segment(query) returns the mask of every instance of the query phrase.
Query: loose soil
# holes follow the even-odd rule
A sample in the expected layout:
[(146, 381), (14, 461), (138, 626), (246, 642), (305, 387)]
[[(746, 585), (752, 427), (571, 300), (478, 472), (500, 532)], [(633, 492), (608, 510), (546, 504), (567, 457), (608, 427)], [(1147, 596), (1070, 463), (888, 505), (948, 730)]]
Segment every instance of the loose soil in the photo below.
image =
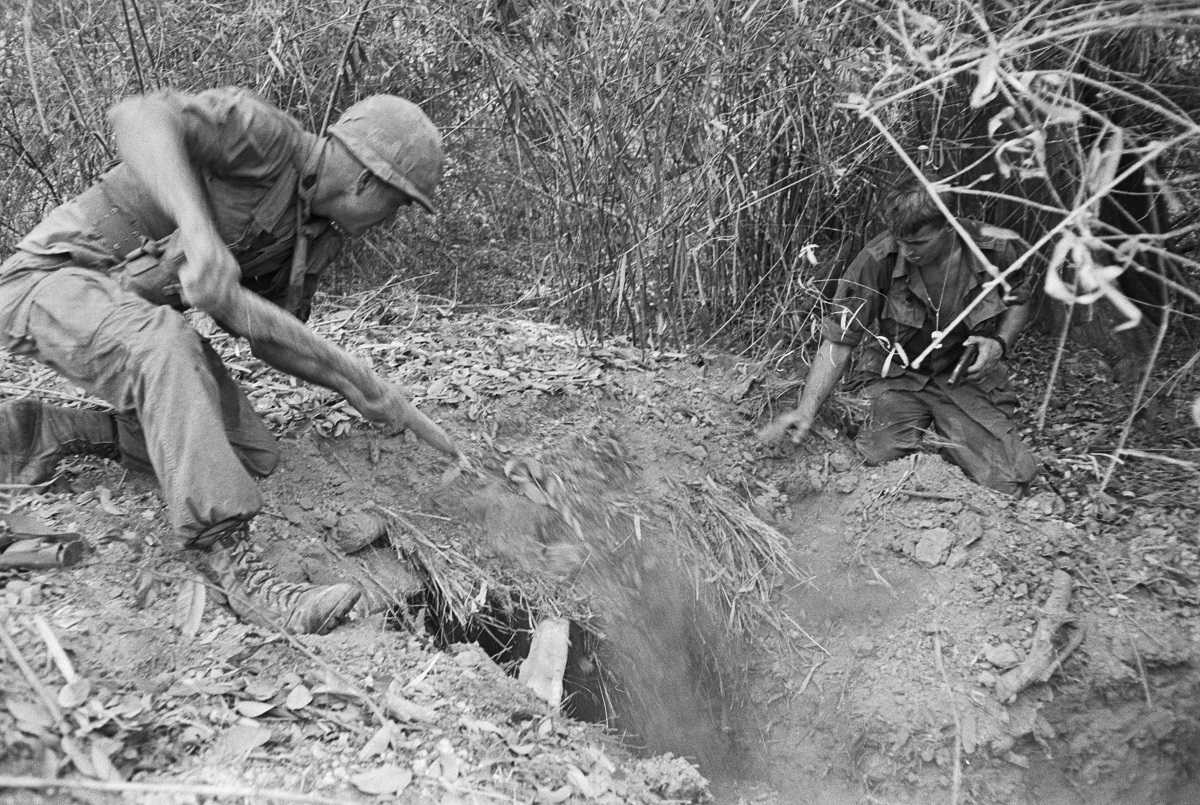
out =
[[(847, 398), (807, 446), (763, 451), (750, 434), (795, 394), (789, 373), (724, 355), (643, 352), (620, 343), (588, 345), (568, 330), (517, 319), (456, 312), (392, 290), (384, 303), (378, 293), (326, 301), (313, 325), (413, 389), (415, 398), (472, 456), (478, 473), (460, 473), (423, 444), (373, 431), (330, 396), (273, 374), (222, 337), (215, 342), (283, 442), (284, 462), (262, 485), (267, 504), (251, 535), (280, 578), (324, 583), (353, 577), (368, 591), (360, 612), (330, 635), (295, 637), (237, 620), (196, 582), (197, 559), (176, 550), (154, 482), (99, 459), (73, 460), (50, 488), (11, 499), (59, 529), (80, 532), (94, 550), (74, 569), (6, 573), (0, 621), (65, 715), (58, 724), (6, 652), (0, 713), (0, 772), (30, 785), (0, 792), (3, 802), (269, 802), (289, 792), (325, 802), (692, 801), (787, 803), (1188, 803), (1199, 801), (1200, 704), (1196, 474), (1184, 464), (1147, 461), (1123, 465), (1106, 492), (1097, 492), (1098, 449), (1119, 425), (1123, 397), (1096, 356), (1072, 355), (1044, 436), (1030, 434), (1047, 464), (1047, 483), (1021, 502), (981, 489), (932, 453), (869, 469), (858, 464), (842, 431), (858, 411)], [(700, 575), (689, 530), (730, 509), (688, 509), (683, 498), (705, 494), (745, 512), (743, 522), (778, 533), (794, 572), (765, 579), (766, 603), (752, 591), (719, 600), (720, 574)], [(1075, 634), (1084, 638), (1052, 677), (1001, 703), (995, 689), (1008, 666), (1026, 657), (1057, 568), (1071, 575), (1070, 624), (1057, 632), (1057, 649)], [(532, 622), (558, 611), (576, 619), (565, 712), (555, 712), (514, 679)], [(34, 622), (43, 617), (86, 682), (67, 687)], [(4, 379), (45, 394), (75, 394), (36, 368), (9, 363)], [(1027, 346), (1023, 396), (1035, 406), (1047, 358)], [(1143, 433), (1183, 433), (1169, 399)], [(347, 557), (344, 553), (373, 521), (388, 533)], [(161, 786), (120, 792), (126, 781)]]

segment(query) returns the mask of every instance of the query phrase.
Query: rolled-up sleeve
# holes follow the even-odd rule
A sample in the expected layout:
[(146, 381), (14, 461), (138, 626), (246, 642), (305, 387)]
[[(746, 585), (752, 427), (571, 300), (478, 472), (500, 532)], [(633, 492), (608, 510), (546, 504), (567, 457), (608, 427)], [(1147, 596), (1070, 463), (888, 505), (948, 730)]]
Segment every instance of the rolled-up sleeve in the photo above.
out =
[[(1011, 289), (1005, 294), (1003, 300), (1005, 305), (1009, 307), (1024, 305), (1030, 301), (1032, 294), (1032, 284), (1029, 278), (1029, 273), (1024, 265), (1006, 277)], [(1002, 272), (1014, 263), (1017, 258), (1017, 250), (1013, 241), (1008, 240), (1002, 241), (996, 251), (995, 262), (996, 267)]]
[(837, 292), (830, 306), (830, 311), (822, 320), (822, 334), (827, 341), (848, 346), (855, 346), (862, 340), (864, 332), (877, 322), (882, 311), (886, 295), (882, 291), (890, 279), (890, 270), (885, 261), (877, 259), (869, 245), (857, 256), (839, 282)]

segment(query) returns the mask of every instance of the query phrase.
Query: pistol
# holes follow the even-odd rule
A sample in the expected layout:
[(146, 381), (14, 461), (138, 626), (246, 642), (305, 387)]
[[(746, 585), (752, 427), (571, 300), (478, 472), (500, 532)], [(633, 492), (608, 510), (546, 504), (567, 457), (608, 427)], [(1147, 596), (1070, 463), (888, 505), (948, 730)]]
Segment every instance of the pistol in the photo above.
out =
[(973, 343), (965, 347), (961, 357), (955, 366), (947, 383), (951, 386), (956, 386), (963, 381), (962, 379), (969, 366), (973, 364), (978, 354), (978, 345)]

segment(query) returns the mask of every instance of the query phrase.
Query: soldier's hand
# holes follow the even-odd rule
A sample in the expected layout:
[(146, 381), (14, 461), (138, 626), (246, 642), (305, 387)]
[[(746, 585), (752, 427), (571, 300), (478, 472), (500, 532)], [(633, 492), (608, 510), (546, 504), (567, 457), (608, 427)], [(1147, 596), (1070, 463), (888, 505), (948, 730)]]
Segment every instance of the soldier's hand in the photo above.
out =
[(457, 460), (462, 456), (457, 446), (441, 427), (413, 405), (402, 387), (387, 383), (384, 398), (378, 401), (369, 401), (358, 407), (360, 412), (369, 419), (381, 424), (389, 431), (397, 434), (403, 430), (408, 430), (428, 445)]
[(210, 226), (198, 225), (188, 230), (180, 229), (179, 244), (186, 258), (180, 268), (179, 275), (182, 298), (189, 304), (221, 320), (227, 319), (231, 309), (231, 296), (240, 290), (241, 269), (237, 261), (214, 228)]
[(971, 382), (978, 382), (999, 363), (1003, 356), (1003, 347), (996, 339), (985, 336), (969, 336), (964, 343), (964, 347), (974, 344), (978, 346), (978, 353), (975, 361), (967, 369), (967, 379)]
[(794, 410), (780, 416), (767, 426), (761, 429), (756, 435), (757, 440), (764, 445), (772, 445), (787, 436), (793, 444), (798, 444), (806, 437), (812, 426), (812, 419), (799, 411)]

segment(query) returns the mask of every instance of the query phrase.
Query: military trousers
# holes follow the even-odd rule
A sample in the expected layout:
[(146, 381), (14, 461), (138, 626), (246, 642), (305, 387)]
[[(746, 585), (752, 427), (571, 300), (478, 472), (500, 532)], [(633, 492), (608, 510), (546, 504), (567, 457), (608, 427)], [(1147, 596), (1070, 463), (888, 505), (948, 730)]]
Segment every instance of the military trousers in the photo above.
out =
[(0, 274), (0, 344), (11, 353), (34, 358), (114, 408), (122, 459), (130, 466), (153, 471), (162, 488), (172, 528), (186, 540), (228, 519), (250, 519), (262, 509), (262, 498), (253, 477), (267, 475), (277, 466), (280, 454), (274, 438), (208, 342), (202, 338), (178, 310), (155, 305), (126, 290), (101, 271), (66, 265), (49, 270), (24, 270)]
[(940, 452), (976, 483), (1014, 495), (1023, 494), (1041, 469), (1037, 458), (1021, 439), (1011, 417), (1016, 408), (1017, 397), (1004, 385), (988, 391), (970, 382), (951, 387), (943, 377), (934, 377), (918, 389), (906, 379), (874, 381), (863, 390), (872, 401), (869, 421), (856, 440), (856, 446), (867, 464), (879, 465), (918, 450), (927, 431), (931, 430), (939, 437)]

